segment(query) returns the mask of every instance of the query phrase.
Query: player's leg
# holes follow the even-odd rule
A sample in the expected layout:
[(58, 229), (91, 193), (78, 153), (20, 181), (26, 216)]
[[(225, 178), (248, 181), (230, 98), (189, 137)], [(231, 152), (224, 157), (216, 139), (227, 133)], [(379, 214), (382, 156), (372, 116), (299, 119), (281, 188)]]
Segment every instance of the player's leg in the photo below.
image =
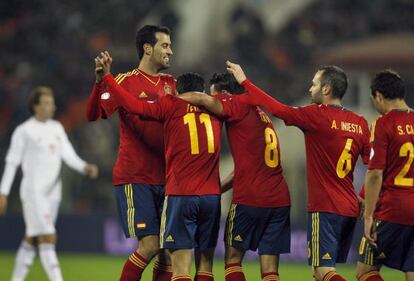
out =
[(42, 265), (48, 276), (50, 280), (63, 280), (62, 274), (56, 252), (56, 234), (43, 234), (38, 236), (38, 244), (39, 254)]
[(143, 272), (151, 260), (159, 251), (159, 210), (157, 201), (158, 197), (158, 186), (143, 184), (126, 184), (121, 186), (116, 186), (114, 190), (119, 216), (124, 233), (127, 238), (136, 237), (139, 242), (139, 246), (137, 250), (129, 256), (124, 265), (121, 275), (120, 280), (125, 281), (133, 281), (140, 280)]
[(33, 263), (34, 259), (36, 255), (36, 251), (35, 238), (25, 236), (20, 245), (16, 255), (15, 262), (12, 274), (11, 281), (23, 281), (27, 275)]
[(213, 269), (213, 263), (215, 248), (210, 248), (205, 250), (201, 251), (197, 249), (195, 251), (195, 257), (196, 275), (194, 280), (197, 281), (210, 281), (214, 280), (213, 273), (212, 275)]
[(156, 257), (156, 259), (154, 263), (153, 272), (153, 281), (170, 281), (172, 276), (171, 256), (168, 250), (161, 249)]
[(255, 231), (258, 227), (258, 217), (262, 216), (261, 209), (263, 208), (255, 208), (244, 205), (232, 204), (229, 211), (226, 223), (224, 241), (226, 246), (225, 251), (225, 280), (227, 281), (246, 280), (242, 268), (242, 263), (244, 255), (247, 250), (256, 250), (258, 246), (258, 240), (255, 235)]
[[(333, 281), (342, 281), (346, 280), (336, 272), (336, 262), (343, 262), (338, 260), (338, 254), (341, 248), (344, 247), (343, 253), (349, 251), (349, 245), (341, 245), (341, 240), (343, 237), (339, 234), (343, 232), (343, 221), (345, 217), (333, 214), (318, 212), (308, 213), (308, 262), (313, 268), (314, 278), (319, 281), (324, 281), (328, 280)], [(347, 238), (352, 240), (352, 234)], [(355, 219), (353, 219), (355, 225)]]
[(172, 279), (176, 281), (187, 281), (191, 280), (190, 274), (191, 270), (192, 253), (192, 249), (195, 248), (195, 237), (197, 229), (197, 224), (199, 200), (198, 196), (166, 196), (164, 203), (161, 220), (160, 233), (160, 245), (162, 249), (168, 249), (171, 253), (171, 258), (173, 275)]
[(63, 280), (61, 271), (55, 248), (56, 242), (56, 231), (54, 226), (57, 216), (60, 201), (44, 197), (36, 193), (34, 196), (25, 200), (22, 200), (23, 211), (26, 227), (26, 236), (31, 237), (37, 237), (37, 244), (41, 263), (50, 280)]
[(214, 251), (217, 244), (220, 221), (221, 208), (220, 203), (220, 195), (204, 195), (199, 197), (200, 204), (198, 214), (196, 237), (196, 243), (197, 247), (195, 252), (196, 270), (196, 275), (195, 280), (200, 281), (210, 281), (214, 280), (213, 273), (213, 265)]
[(279, 280), (279, 255), (285, 253), (290, 253), (290, 207), (285, 207), (283, 208), (262, 208), (264, 213), (259, 217), (260, 221), (259, 227), (257, 227), (258, 233), (260, 234), (259, 238), (258, 250), (260, 256), (261, 272), (262, 279), (267, 281)]
[[(154, 263), (152, 281), (170, 281), (172, 277), (172, 270), (170, 252), (167, 250), (161, 249), (158, 254)], [(158, 207), (158, 220), (161, 222), (164, 201), (165, 199), (165, 191), (164, 186), (159, 186), (156, 188), (155, 199), (156, 199), (155, 203)]]
[(228, 281), (244, 281), (246, 280), (242, 269), (242, 263), (245, 252), (244, 251), (230, 246), (226, 246), (225, 251), (225, 255), (224, 259), (225, 261), (225, 280)]

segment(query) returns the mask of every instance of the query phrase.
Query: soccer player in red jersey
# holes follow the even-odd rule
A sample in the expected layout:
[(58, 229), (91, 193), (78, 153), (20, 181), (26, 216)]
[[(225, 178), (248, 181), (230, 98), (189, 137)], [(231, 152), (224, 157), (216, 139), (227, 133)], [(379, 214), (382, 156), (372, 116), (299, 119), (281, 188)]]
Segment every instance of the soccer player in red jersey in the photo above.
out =
[(336, 263), (346, 262), (354, 228), (359, 211), (358, 199), (353, 186), (353, 170), (360, 154), (367, 163), (369, 154), (369, 133), (367, 121), (362, 117), (342, 107), (341, 102), (347, 87), (347, 78), (343, 70), (335, 66), (322, 67), (316, 72), (309, 91), (312, 98), (312, 104), (304, 107), (293, 107), (282, 104), (265, 93), (248, 80), (240, 66), (227, 61), (227, 69), (248, 92), (239, 98), (246, 103), (263, 106), (275, 116), (284, 120), (286, 124), (296, 126), (304, 132), (305, 138), (307, 165), (308, 199), (308, 262), (314, 269), (315, 279), (322, 281), (335, 281), (346, 280), (335, 271)]
[(379, 274), (380, 266), (385, 265), (403, 271), (407, 281), (414, 281), (414, 171), (412, 164), (414, 157), (414, 111), (405, 103), (405, 86), (399, 75), (393, 71), (387, 70), (377, 73), (371, 84), (371, 96), (374, 107), (382, 116), (378, 118), (371, 131), (374, 135), (368, 168), (365, 181), (365, 209), (364, 216), (365, 224), (364, 231), (365, 236), (362, 240), (359, 251), (360, 257), (357, 267), (357, 276), (359, 281), (378, 281), (383, 280)]
[(226, 122), (227, 134), (235, 165), (234, 176), (223, 182), (223, 190), (233, 185), (233, 195), (232, 204), (228, 215), (224, 239), (226, 244), (225, 259), (225, 281), (245, 280), (241, 265), (244, 255), (247, 250), (259, 251), (262, 276), (263, 280), (279, 280), (278, 273), (279, 254), (290, 252), (290, 223), (289, 219), (290, 199), (287, 184), (283, 176), (280, 160), (280, 150), (277, 136), (270, 118), (258, 107), (240, 102), (240, 94), (246, 92), (230, 73), (214, 75), (210, 82), (212, 96), (192, 93), (184, 94), (182, 98), (195, 105), (201, 106), (223, 118)]
[[(161, 223), (160, 238), (161, 248), (170, 250), (172, 263), (173, 275), (172, 280), (179, 281), (186, 281), (190, 280), (192, 249), (196, 249), (196, 275), (195, 280), (213, 280), (212, 267), (215, 246), (217, 242), (220, 217), (220, 188), (218, 164), (221, 145), (221, 134), (222, 122), (214, 116), (210, 116), (207, 111), (196, 106), (191, 105), (177, 97), (169, 95), (154, 101), (145, 101), (132, 98), (128, 92), (117, 84), (110, 73), (110, 67), (112, 60), (108, 54), (108, 58), (98, 59), (106, 74), (103, 79), (120, 104), (129, 112), (138, 114), (142, 117), (160, 121), (163, 125), (165, 144), (166, 174), (166, 192)], [(204, 81), (198, 74), (189, 73), (180, 76), (177, 81), (177, 92), (204, 91)]]
[[(118, 157), (113, 170), (113, 182), (120, 220), (126, 237), (137, 237), (140, 247), (126, 260), (121, 276), (121, 281), (140, 280), (142, 272), (153, 257), (159, 253), (159, 233), (160, 221), (164, 196), (165, 172), (162, 125), (158, 122), (143, 119), (136, 115), (131, 114), (119, 106), (110, 91), (102, 80), (102, 69), (96, 65), (96, 82), (88, 101), (87, 115), (88, 121), (94, 121), (100, 118), (107, 119), (117, 111), (120, 129), (120, 140)], [(117, 75), (115, 79), (118, 84), (129, 92), (133, 98), (138, 100), (153, 101), (163, 96), (175, 94), (175, 80), (172, 76), (160, 73), (160, 71), (169, 67), (169, 61), (172, 54), (170, 35), (168, 28), (148, 25), (138, 30), (136, 37), (136, 46), (140, 61), (138, 67), (129, 72)], [(171, 270), (169, 258), (165, 252), (161, 251), (155, 264), (153, 274), (153, 280), (163, 281), (171, 279)], [(101, 53), (100, 58), (105, 54)]]

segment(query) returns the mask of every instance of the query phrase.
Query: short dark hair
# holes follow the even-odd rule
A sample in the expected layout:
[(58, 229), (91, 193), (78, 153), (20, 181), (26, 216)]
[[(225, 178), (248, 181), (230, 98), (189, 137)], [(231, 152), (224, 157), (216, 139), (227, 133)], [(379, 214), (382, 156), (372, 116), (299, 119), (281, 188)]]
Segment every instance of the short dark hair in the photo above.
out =
[(321, 78), (321, 88), (325, 85), (329, 85), (331, 87), (333, 96), (337, 98), (342, 99), (346, 92), (348, 84), (347, 77), (347, 76), (344, 71), (344, 70), (337, 66), (331, 65), (326, 65), (328, 66), (323, 66), (319, 67), (318, 71), (322, 71)]
[(203, 77), (196, 73), (188, 72), (190, 73), (185, 73), (177, 77), (176, 89), (179, 94), (186, 92), (193, 91), (197, 91), (202, 92), (205, 90)]
[(377, 73), (371, 83), (371, 95), (375, 97), (376, 90), (381, 93), (386, 99), (404, 99), (405, 95), (405, 88), (404, 83), (399, 74), (393, 70), (387, 69)]
[(41, 97), (44, 95), (48, 95), (54, 97), (53, 91), (50, 87), (46, 86), (36, 86), (32, 91), (29, 97), (29, 110), (31, 114), (34, 114), (34, 106), (38, 105), (40, 102)]
[(144, 53), (144, 49), (143, 48), (144, 44), (149, 44), (153, 47), (155, 45), (157, 41), (156, 34), (158, 32), (164, 33), (168, 35), (170, 35), (170, 30), (167, 28), (169, 27), (150, 25), (146, 25), (144, 26), (136, 32), (136, 46), (139, 59), (142, 59)]
[(214, 89), (219, 92), (221, 92), (225, 90), (229, 93), (234, 94), (241, 94), (245, 92), (246, 92), (243, 86), (240, 85), (232, 74), (228, 73), (214, 73), (211, 79), (210, 80), (210, 85), (214, 85)]

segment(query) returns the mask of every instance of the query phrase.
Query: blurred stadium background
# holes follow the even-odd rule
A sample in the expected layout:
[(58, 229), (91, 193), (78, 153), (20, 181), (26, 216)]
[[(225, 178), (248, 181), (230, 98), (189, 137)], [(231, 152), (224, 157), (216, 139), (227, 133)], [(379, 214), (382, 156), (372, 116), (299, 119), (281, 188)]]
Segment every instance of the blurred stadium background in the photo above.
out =
[[(64, 275), (67, 280), (116, 279), (123, 263), (123, 257), (129, 254), (135, 246), (136, 241), (124, 239), (117, 222), (111, 182), (111, 171), (117, 152), (118, 137), (117, 118), (112, 118), (110, 122), (87, 123), (85, 117), (85, 105), (94, 81), (94, 58), (101, 50), (109, 50), (114, 58), (113, 73), (124, 72), (138, 66), (134, 41), (137, 28), (145, 24), (159, 24), (168, 26), (172, 30), (173, 52), (172, 66), (167, 72), (177, 75), (187, 71), (199, 72), (208, 81), (213, 73), (225, 71), (224, 61), (228, 59), (241, 64), (250, 78), (270, 94), (291, 105), (302, 105), (309, 102), (308, 89), (316, 66), (322, 64), (338, 64), (349, 74), (349, 89), (344, 99), (344, 104), (372, 121), (376, 115), (370, 104), (369, 95), (370, 78), (375, 71), (385, 68), (392, 68), (400, 72), (407, 85), (407, 101), (414, 105), (414, 0), (224, 0), (175, 0), (105, 0), (99, 1), (15, 0), (0, 2), (0, 158), (4, 159), (13, 129), (28, 117), (27, 100), (30, 89), (39, 84), (51, 85), (55, 91), (58, 109), (56, 117), (63, 123), (76, 149), (83, 158), (100, 165), (100, 177), (96, 180), (88, 180), (67, 169), (63, 169), (64, 192), (57, 229), (59, 238), (58, 247)], [(290, 188), (292, 203), (292, 254), (283, 256), (282, 276), (291, 281), (310, 279), (308, 269), (303, 265), (306, 259), (306, 237), (305, 230), (306, 206), (305, 159), (303, 137), (298, 129), (285, 127), (282, 122), (275, 120), (281, 144), (282, 163)], [(11, 192), (7, 217), (0, 217), (0, 280), (7, 280), (11, 272), (15, 250), (24, 233), (18, 190), (19, 174)], [(220, 173), (224, 176), (231, 171), (233, 163), (227, 145), (224, 141)], [(353, 268), (360, 232), (359, 226), (347, 270), (349, 279), (353, 276)], [(250, 265), (248, 271), (252, 271), (251, 280), (258, 279), (259, 269), (254, 254), (249, 254)], [(217, 252), (216, 274), (222, 274), (223, 245), (220, 241)], [(42, 280), (46, 279), (38, 263), (27, 280)], [(365, 170), (360, 164), (356, 170), (356, 189), (360, 188)], [(231, 194), (224, 194), (222, 212), (225, 219)], [(402, 274), (389, 273), (389, 280), (402, 280)], [(5, 166), (1, 160), (0, 171)]]

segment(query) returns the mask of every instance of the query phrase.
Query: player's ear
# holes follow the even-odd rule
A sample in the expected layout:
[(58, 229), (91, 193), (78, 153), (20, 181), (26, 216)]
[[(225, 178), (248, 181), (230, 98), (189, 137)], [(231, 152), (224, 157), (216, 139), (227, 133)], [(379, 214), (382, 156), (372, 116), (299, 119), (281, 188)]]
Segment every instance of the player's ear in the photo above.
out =
[(149, 44), (147, 43), (143, 45), (144, 51), (145, 54), (147, 55), (151, 55), (152, 53), (152, 46)]
[(325, 95), (325, 96), (330, 94), (332, 89), (330, 85), (326, 84), (322, 87), (322, 94)]

